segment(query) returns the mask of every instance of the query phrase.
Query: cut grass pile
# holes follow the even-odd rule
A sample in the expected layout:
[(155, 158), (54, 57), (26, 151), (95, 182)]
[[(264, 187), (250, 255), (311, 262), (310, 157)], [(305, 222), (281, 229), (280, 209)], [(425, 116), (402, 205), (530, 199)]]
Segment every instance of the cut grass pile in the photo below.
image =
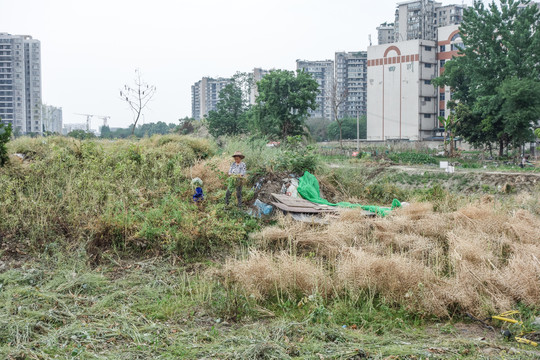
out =
[(464, 315), (467, 311), (480, 317), (514, 308), (518, 303), (534, 308), (540, 303), (540, 219), (525, 210), (506, 211), (493, 202), (477, 202), (453, 211), (434, 212), (429, 204), (417, 203), (396, 211), (390, 216), (373, 220), (363, 217), (359, 211), (349, 210), (342, 213), (340, 219), (327, 225), (297, 224), (283, 217), (278, 225), (263, 230), (254, 236), (259, 242), (258, 248), (242, 259), (230, 260), (224, 270), (224, 276), (231, 283), (241, 287), (247, 294), (263, 302), (278, 299), (297, 301), (304, 296), (319, 295), (326, 299), (353, 299), (386, 304), (424, 316), (450, 317)]

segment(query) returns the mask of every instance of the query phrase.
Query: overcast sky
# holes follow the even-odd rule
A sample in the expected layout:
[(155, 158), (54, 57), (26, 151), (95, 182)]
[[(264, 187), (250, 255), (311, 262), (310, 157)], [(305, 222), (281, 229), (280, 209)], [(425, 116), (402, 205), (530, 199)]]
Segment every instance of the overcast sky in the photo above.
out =
[[(145, 113), (144, 122), (176, 122), (180, 117), (191, 116), (191, 85), (205, 76), (228, 77), (239, 71), (246, 72), (256, 67), (294, 70), (296, 59), (318, 60), (333, 59), (335, 51), (353, 51), (366, 50), (369, 44), (368, 35), (371, 34), (373, 44), (377, 44), (376, 27), (382, 22), (394, 20), (395, 0), (360, 1), (356, 0), (275, 0), (271, 1), (247, 0), (166, 1), (162, 0), (96, 0), (90, 1), (68, 0), (0, 0), (0, 32), (29, 35), (42, 42), (42, 102), (63, 108), (64, 123), (82, 123), (86, 119), (73, 113), (85, 113), (111, 116), (110, 126), (126, 126), (132, 123), (132, 114), (118, 96), (119, 90), (124, 84), (132, 83), (135, 68), (139, 68), (145, 80), (158, 88), (156, 94)], [(97, 128), (98, 120), (94, 118), (92, 127)], [(462, 2), (443, 0), (444, 4)]]

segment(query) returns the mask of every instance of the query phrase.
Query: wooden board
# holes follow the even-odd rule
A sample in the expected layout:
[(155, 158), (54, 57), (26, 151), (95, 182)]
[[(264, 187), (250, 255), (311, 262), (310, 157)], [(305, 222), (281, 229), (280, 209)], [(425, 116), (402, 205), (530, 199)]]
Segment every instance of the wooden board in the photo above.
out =
[(336, 209), (323, 210), (312, 208), (314, 207), (291, 207), (279, 202), (271, 202), (272, 205), (278, 208), (283, 211), (297, 213), (310, 213), (314, 214), (321, 213), (326, 213), (335, 212), (338, 210)]
[[(339, 208), (336, 206), (332, 206), (321, 204), (317, 204), (301, 198), (297, 198), (291, 197), (283, 194), (279, 194), (271, 193), (276, 202), (272, 202), (270, 203), (283, 211), (294, 213), (316, 214), (319, 213), (335, 213), (346, 209), (344, 208)], [(374, 213), (369, 211), (363, 210), (363, 215), (367, 217), (373, 217), (377, 215)]]
[(321, 204), (317, 204), (301, 198), (297, 198), (281, 194), (272, 193), (272, 195), (276, 201), (281, 203), (289, 207), (309, 208), (313, 208), (319, 210), (330, 210), (335, 211), (337, 207)]

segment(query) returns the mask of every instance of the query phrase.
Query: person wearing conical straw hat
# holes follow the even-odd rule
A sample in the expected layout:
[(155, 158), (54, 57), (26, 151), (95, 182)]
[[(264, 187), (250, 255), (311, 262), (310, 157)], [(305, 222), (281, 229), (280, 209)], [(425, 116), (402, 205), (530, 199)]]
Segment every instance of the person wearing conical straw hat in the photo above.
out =
[(236, 151), (233, 155), (234, 162), (231, 165), (228, 174), (231, 177), (228, 183), (228, 188), (226, 194), (225, 201), (226, 205), (229, 205), (230, 196), (234, 188), (236, 188), (236, 192), (237, 202), (239, 209), (242, 205), (242, 185), (243, 179), (246, 175), (246, 164), (242, 161), (245, 157), (240, 151)]

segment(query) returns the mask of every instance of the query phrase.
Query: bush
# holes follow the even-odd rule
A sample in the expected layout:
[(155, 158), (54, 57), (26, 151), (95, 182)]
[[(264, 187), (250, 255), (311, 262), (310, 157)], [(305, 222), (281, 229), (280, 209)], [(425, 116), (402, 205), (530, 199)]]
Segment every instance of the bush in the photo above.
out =
[(0, 167), (4, 166), (5, 164), (8, 160), (8, 156), (6, 144), (10, 139), (12, 131), (11, 124), (6, 125), (2, 123), (0, 123)]
[(286, 149), (278, 161), (278, 168), (285, 171), (289, 171), (299, 175), (307, 171), (314, 173), (319, 165), (319, 160), (318, 156), (315, 152), (315, 147), (311, 145), (303, 145), (301, 136), (292, 136), (287, 139)]

